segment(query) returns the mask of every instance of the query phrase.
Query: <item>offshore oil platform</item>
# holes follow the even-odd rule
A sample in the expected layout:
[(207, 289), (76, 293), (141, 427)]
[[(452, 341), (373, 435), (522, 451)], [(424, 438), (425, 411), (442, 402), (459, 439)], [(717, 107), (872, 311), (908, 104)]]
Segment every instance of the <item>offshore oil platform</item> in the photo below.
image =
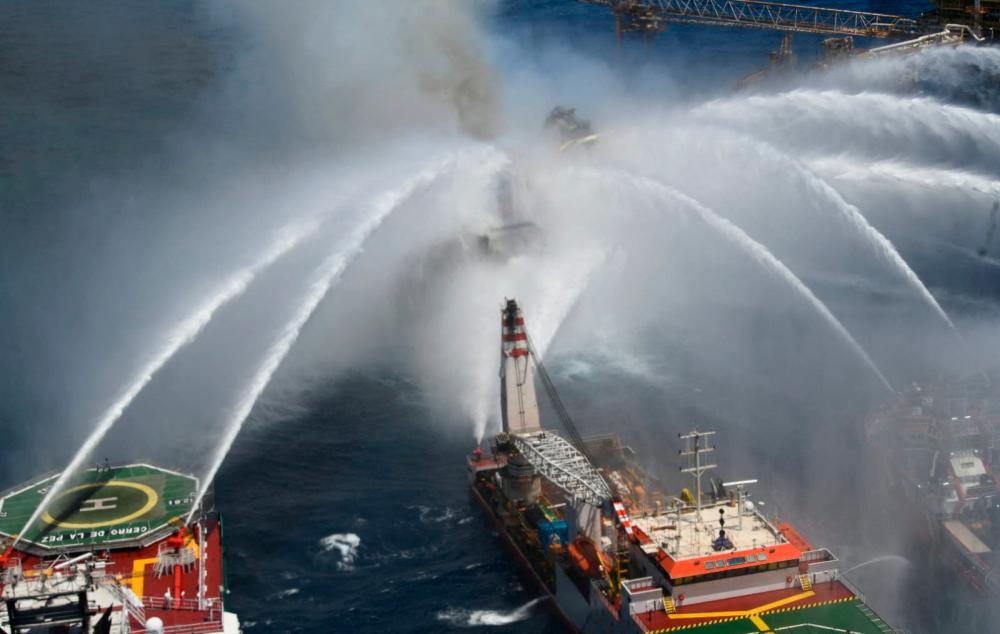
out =
[[(838, 59), (854, 53), (875, 56), (911, 51), (934, 46), (995, 42), (1000, 38), (1000, 0), (935, 0), (911, 5), (925, 4), (926, 8), (911, 15), (899, 15), (757, 0), (580, 0), (586, 3), (608, 7), (614, 15), (616, 33), (620, 39), (624, 33), (637, 32), (649, 39), (672, 23), (767, 29), (786, 33), (782, 45), (771, 57), (776, 63), (787, 60), (791, 55), (791, 38), (793, 33), (810, 33), (828, 36), (822, 42), (827, 59)], [(864, 49), (855, 47), (855, 38), (893, 42)]]

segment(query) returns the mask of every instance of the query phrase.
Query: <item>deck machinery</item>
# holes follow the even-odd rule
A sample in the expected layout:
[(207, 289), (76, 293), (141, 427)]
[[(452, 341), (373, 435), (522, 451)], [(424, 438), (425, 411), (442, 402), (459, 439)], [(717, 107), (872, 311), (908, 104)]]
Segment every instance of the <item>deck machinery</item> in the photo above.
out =
[[(477, 448), (466, 458), (472, 496), (481, 505), (524, 572), (571, 631), (604, 632), (728, 632), (777, 631), (813, 626), (823, 631), (874, 634), (892, 632), (839, 573), (839, 561), (828, 549), (813, 546), (791, 526), (765, 517), (750, 497), (754, 480), (727, 482), (703, 477), (713, 469), (713, 432), (696, 430), (679, 436), (687, 463), (680, 469), (692, 478), (692, 487), (672, 496), (640, 466), (633, 451), (612, 434), (583, 439), (567, 413), (529, 337), (521, 310), (515, 300), (507, 300), (501, 312), (501, 431), (492, 438), (487, 452)], [(543, 427), (535, 387), (536, 374), (548, 393), (566, 435)]]

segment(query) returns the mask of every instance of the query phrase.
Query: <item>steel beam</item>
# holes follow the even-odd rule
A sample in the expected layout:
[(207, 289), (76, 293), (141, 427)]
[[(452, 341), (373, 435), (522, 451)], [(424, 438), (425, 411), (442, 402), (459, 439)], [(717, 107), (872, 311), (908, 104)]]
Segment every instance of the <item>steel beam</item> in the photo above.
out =
[(657, 30), (666, 22), (694, 23), (712, 25), (764, 28), (783, 31), (817, 33), (832, 35), (884, 38), (893, 37), (905, 38), (928, 33), (929, 29), (912, 18), (887, 14), (846, 10), (754, 0), (582, 0), (589, 3), (609, 6), (616, 16), (631, 20), (637, 28)]
[(541, 475), (573, 497), (584, 500), (598, 507), (612, 497), (610, 489), (602, 477), (586, 457), (572, 444), (555, 433), (543, 431), (531, 434), (512, 435), (514, 445)]

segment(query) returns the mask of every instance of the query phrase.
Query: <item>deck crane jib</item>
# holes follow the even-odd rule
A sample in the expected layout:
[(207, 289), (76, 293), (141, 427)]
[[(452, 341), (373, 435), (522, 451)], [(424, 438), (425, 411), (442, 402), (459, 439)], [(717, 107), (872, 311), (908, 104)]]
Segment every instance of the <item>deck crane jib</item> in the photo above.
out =
[[(510, 499), (533, 504), (542, 494), (541, 477), (559, 488), (567, 497), (576, 529), (583, 534), (599, 537), (601, 530), (600, 516), (603, 509), (609, 505), (612, 495), (610, 488), (594, 465), (579, 434), (558, 398), (551, 381), (529, 339), (522, 314), (516, 300), (508, 299), (502, 311), (501, 356), (501, 408), (502, 430), (494, 439), (494, 452), (505, 456), (506, 463), (502, 480), (503, 492)], [(570, 441), (555, 432), (541, 428), (534, 376), (536, 369), (567, 433)]]
[(503, 431), (512, 434), (526, 434), (540, 431), (538, 404), (533, 381), (533, 373), (523, 315), (514, 300), (508, 300), (502, 315), (502, 335), (500, 376), (501, 380), (501, 411)]

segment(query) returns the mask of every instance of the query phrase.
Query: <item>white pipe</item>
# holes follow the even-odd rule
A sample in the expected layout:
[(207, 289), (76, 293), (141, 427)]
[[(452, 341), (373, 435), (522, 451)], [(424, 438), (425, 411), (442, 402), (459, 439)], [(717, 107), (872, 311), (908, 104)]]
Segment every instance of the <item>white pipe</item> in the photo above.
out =
[(986, 38), (979, 35), (971, 28), (969, 26), (961, 24), (946, 24), (945, 27), (948, 31), (954, 30), (965, 31), (970, 35), (978, 42), (985, 42)]
[(60, 563), (52, 567), (53, 570), (61, 570), (69, 566), (94, 556), (93, 552), (89, 552)]

